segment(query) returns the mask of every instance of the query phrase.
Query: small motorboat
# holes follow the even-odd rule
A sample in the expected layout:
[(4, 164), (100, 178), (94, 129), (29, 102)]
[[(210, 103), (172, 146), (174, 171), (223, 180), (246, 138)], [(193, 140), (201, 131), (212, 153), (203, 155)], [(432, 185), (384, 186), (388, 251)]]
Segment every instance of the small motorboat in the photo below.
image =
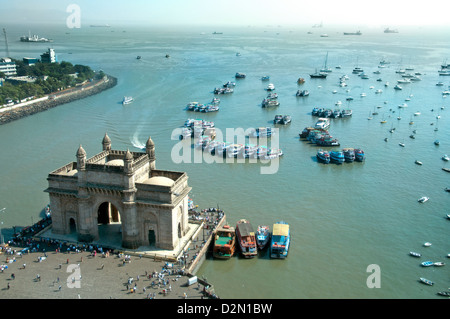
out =
[(429, 247), (433, 244), (429, 242), (425, 242), (423, 246), (425, 247)]
[(436, 294), (438, 294), (442, 296), (449, 297), (450, 297), (450, 291), (441, 291)]
[(418, 165), (423, 165), (423, 163), (421, 161), (417, 160), (414, 162)]
[(431, 286), (435, 283), (433, 282), (432, 281), (422, 277), (418, 280), (423, 283)]
[(443, 262), (434, 262), (434, 264), (432, 265), (439, 267), (443, 266), (446, 264)]
[(431, 261), (425, 261), (420, 264), (424, 267), (434, 266), (433, 265), (435, 264)]
[(400, 142), (399, 145), (403, 147), (405, 147), (405, 144), (402, 142)]
[(418, 202), (423, 203), (429, 200), (429, 197), (424, 196), (418, 199)]
[(442, 160), (447, 161), (449, 161), (450, 159), (450, 157), (446, 154), (442, 156)]
[(416, 252), (411, 251), (410, 254), (411, 256), (416, 257), (421, 257), (421, 254)]
[(435, 140), (434, 143), (435, 145), (439, 145), (440, 143), (440, 141), (439, 140)]

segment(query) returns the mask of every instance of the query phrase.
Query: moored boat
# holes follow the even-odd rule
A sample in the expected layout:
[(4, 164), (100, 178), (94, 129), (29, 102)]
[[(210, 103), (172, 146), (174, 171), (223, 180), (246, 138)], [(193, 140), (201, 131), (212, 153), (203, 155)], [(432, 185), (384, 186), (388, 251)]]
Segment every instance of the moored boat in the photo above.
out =
[(330, 156), (329, 152), (321, 149), (317, 152), (316, 156), (318, 160), (326, 164), (328, 164), (330, 161)]
[(235, 250), (235, 244), (236, 236), (235, 229), (227, 224), (222, 227), (217, 229), (215, 236), (214, 246), (213, 251), (213, 257), (220, 259), (227, 259), (231, 258), (234, 254)]
[(271, 241), (270, 250), (270, 258), (286, 258), (288, 254), (290, 243), (290, 231), (289, 226), (285, 221), (280, 221), (273, 225), (272, 237)]
[(411, 251), (410, 254), (411, 256), (416, 257), (421, 257), (421, 254), (416, 252)]
[(344, 153), (341, 151), (331, 151), (330, 154), (330, 160), (339, 164), (342, 163), (346, 162), (345, 161)]
[(245, 219), (241, 219), (241, 220), (237, 222), (236, 229), (236, 234), (238, 243), (241, 250), (242, 255), (246, 258), (251, 258), (257, 256), (257, 250), (255, 233), (252, 226), (249, 221)]
[(439, 267), (441, 267), (445, 265), (445, 263), (443, 262), (434, 262), (433, 265)]
[(424, 267), (429, 267), (434, 265), (435, 264), (431, 261), (425, 261), (420, 264)]
[(326, 129), (330, 127), (330, 120), (327, 118), (319, 118), (315, 125), (315, 128), (320, 129)]
[(256, 241), (258, 249), (260, 250), (264, 249), (267, 245), (270, 239), (270, 233), (269, 226), (267, 226), (259, 225), (256, 232)]
[(364, 161), (365, 157), (365, 154), (363, 150), (361, 149), (354, 149), (355, 155), (355, 160), (359, 162), (360, 162)]
[(345, 162), (353, 162), (355, 159), (355, 153), (353, 148), (344, 148), (343, 151)]

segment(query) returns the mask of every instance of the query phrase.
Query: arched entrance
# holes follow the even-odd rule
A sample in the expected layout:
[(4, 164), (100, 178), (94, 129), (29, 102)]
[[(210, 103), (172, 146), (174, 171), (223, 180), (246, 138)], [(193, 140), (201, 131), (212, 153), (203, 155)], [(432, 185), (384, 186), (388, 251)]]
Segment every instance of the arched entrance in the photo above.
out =
[(70, 218), (69, 221), (69, 226), (70, 234), (72, 234), (77, 232), (76, 223), (74, 218)]
[(98, 230), (99, 238), (99, 242), (104, 245), (120, 246), (122, 242), (122, 225), (121, 220), (120, 213), (116, 206), (110, 202), (104, 202), (99, 205), (97, 213)]

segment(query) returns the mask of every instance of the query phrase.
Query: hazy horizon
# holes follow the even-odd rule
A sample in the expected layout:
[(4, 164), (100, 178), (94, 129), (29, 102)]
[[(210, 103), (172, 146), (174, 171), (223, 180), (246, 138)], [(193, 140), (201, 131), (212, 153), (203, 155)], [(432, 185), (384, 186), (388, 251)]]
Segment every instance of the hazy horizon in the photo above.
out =
[(325, 26), (334, 25), (351, 25), (356, 27), (371, 26), (390, 26), (394, 27), (407, 26), (450, 25), (450, 20), (442, 18), (441, 12), (450, 12), (450, 1), (438, 0), (429, 0), (426, 6), (422, 3), (399, 0), (394, 1), (384, 0), (371, 1), (351, 0), (332, 1), (328, 0), (317, 1), (307, 0), (281, 0), (277, 1), (257, 0), (231, 0), (221, 3), (216, 3), (205, 0), (155, 0), (151, 1), (139, 0), (126, 1), (122, 0), (69, 1), (65, 0), (44, 0), (39, 2), (28, 0), (15, 0), (2, 3), (0, 17), (1, 24), (58, 24), (65, 25), (68, 18), (74, 11), (69, 9), (72, 4), (79, 9), (79, 19), (82, 27), (92, 24), (129, 25), (187, 25), (198, 26), (207, 25), (230, 26), (287, 26), (316, 25), (321, 23)]

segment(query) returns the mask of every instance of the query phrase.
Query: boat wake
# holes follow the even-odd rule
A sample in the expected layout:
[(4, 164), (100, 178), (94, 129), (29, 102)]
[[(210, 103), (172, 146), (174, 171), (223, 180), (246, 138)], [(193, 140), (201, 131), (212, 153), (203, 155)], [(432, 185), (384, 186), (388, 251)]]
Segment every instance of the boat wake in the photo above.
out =
[(137, 132), (132, 136), (134, 137), (130, 138), (130, 142), (131, 142), (133, 146), (141, 150), (145, 149), (145, 143), (141, 142), (138, 137), (138, 132)]

